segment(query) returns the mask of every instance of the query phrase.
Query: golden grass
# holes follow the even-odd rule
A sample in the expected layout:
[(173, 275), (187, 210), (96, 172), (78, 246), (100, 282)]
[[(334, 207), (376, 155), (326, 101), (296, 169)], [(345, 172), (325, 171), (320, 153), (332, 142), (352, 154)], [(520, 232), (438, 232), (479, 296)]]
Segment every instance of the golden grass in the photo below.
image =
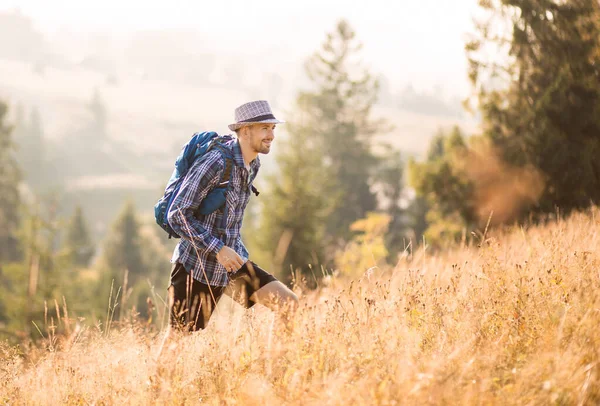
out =
[(600, 400), (600, 210), (596, 209), (551, 224), (494, 235), (479, 247), (463, 247), (434, 257), (422, 252), (402, 260), (395, 268), (377, 269), (352, 283), (339, 279), (301, 298), (301, 305), (291, 330), (284, 330), (272, 313), (260, 308), (243, 313), (242, 318), (218, 316), (204, 332), (174, 338), (157, 361), (155, 357), (163, 335), (144, 333), (135, 323), (103, 334), (91, 327), (78, 333), (76, 339), (55, 342), (51, 348), (21, 355), (8, 346), (0, 347), (0, 404), (269, 404), (598, 404)]

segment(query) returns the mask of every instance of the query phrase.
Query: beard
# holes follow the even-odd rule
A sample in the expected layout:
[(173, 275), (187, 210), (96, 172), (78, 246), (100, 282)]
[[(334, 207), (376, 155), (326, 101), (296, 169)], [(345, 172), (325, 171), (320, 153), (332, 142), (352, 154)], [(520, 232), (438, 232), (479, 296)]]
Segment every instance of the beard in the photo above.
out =
[(261, 140), (257, 142), (257, 143), (254, 147), (255, 151), (258, 153), (264, 154), (268, 154), (270, 152), (270, 148), (273, 141), (269, 141), (268, 144), (265, 140)]

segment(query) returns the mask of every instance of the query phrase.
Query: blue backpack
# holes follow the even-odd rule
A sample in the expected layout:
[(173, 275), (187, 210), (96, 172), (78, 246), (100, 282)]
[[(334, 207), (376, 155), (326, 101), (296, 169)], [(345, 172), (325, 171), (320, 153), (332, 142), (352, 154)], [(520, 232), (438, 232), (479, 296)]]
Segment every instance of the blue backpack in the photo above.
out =
[(220, 136), (215, 132), (202, 132), (200, 133), (195, 133), (189, 142), (185, 144), (175, 163), (175, 168), (170, 179), (167, 184), (164, 195), (162, 196), (154, 207), (156, 223), (167, 232), (170, 238), (181, 238), (171, 227), (168, 222), (167, 216), (173, 201), (179, 190), (185, 176), (196, 160), (203, 156), (210, 150), (214, 148), (218, 149), (221, 153), (225, 160), (226, 166), (219, 184), (204, 198), (195, 214), (205, 215), (209, 214), (222, 207), (226, 201), (225, 195), (229, 185), (233, 161), (232, 151), (223, 144), (233, 140), (231, 135)]

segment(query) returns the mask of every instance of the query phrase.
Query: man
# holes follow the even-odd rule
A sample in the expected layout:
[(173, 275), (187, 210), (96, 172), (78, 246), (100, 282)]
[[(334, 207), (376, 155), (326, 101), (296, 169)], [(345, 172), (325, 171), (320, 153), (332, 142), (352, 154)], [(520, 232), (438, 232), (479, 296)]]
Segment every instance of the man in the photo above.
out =
[(298, 299), (294, 293), (273, 276), (248, 259), (249, 255), (241, 239), (240, 233), (244, 211), (250, 197), (251, 187), (260, 166), (259, 154), (268, 154), (273, 141), (276, 124), (283, 123), (274, 117), (268, 102), (262, 100), (243, 104), (235, 110), (235, 122), (228, 127), (237, 133), (237, 138), (225, 145), (233, 156), (225, 207), (207, 215), (195, 214), (201, 202), (220, 182), (226, 167), (225, 157), (215, 147), (195, 162), (185, 177), (168, 213), (169, 224), (182, 238), (176, 247), (171, 261), (173, 265), (169, 290), (170, 323), (172, 327), (194, 331), (205, 328), (222, 294), (226, 293), (248, 309), (256, 303), (287, 311), (295, 309)]

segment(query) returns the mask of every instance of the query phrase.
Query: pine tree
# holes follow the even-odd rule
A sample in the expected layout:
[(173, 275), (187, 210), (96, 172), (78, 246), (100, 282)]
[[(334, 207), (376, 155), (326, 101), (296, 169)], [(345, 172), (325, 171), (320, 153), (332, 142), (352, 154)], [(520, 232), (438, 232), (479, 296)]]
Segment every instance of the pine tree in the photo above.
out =
[(31, 163), (32, 165), (32, 177), (39, 182), (45, 175), (46, 154), (44, 140), (42, 119), (38, 109), (34, 108), (31, 112), (28, 131), (31, 145), (32, 159)]
[[(466, 46), (470, 60), (470, 76), (482, 114), (485, 134), (503, 153), (503, 157), (508, 163), (520, 166), (531, 165), (543, 173), (544, 191), (537, 205), (531, 209), (540, 213), (553, 213), (556, 206), (565, 211), (585, 207), (600, 200), (600, 85), (600, 5), (597, 0), (504, 0), (500, 1), (480, 1), (480, 5), (488, 11), (489, 21), (480, 24), (478, 36)], [(513, 29), (505, 34), (494, 29), (498, 20), (505, 22)], [(500, 54), (494, 50), (508, 49), (509, 57), (491, 61), (488, 56)]]
[(266, 198), (262, 200), (261, 244), (264, 251), (272, 252), (275, 268), (289, 276), (290, 267), (301, 270), (305, 274), (310, 273), (309, 264), (318, 270), (320, 264), (325, 264), (323, 238), (325, 230), (326, 217), (329, 212), (332, 193), (331, 183), (324, 177), (323, 156), (313, 135), (313, 117), (308, 114), (306, 99), (301, 95), (298, 99), (296, 105), (297, 116), (295, 120), (289, 120), (286, 125), (289, 137), (278, 145), (278, 172), (267, 180), (271, 187)]
[(327, 221), (327, 234), (334, 239), (347, 239), (350, 234), (349, 226), (356, 220), (364, 217), (368, 211), (375, 211), (377, 204), (376, 195), (371, 189), (371, 183), (378, 161), (371, 148), (372, 136), (383, 129), (383, 122), (371, 120), (371, 109), (376, 100), (378, 92), (378, 82), (355, 61), (362, 46), (356, 41), (354, 32), (347, 22), (342, 20), (338, 23), (334, 32), (329, 34), (322, 48), (306, 63), (306, 70), (315, 87), (315, 91), (302, 93), (300, 97), (305, 101), (306, 106), (304, 110), (311, 119), (310, 127), (313, 135), (319, 142), (323, 152), (326, 169), (322, 176), (328, 177), (336, 183), (331, 192), (337, 197), (334, 208)]
[(100, 92), (96, 89), (90, 102), (89, 106), (89, 110), (93, 117), (91, 130), (89, 135), (100, 140), (106, 139), (107, 135), (108, 113), (104, 101), (101, 96)]
[(44, 321), (44, 302), (53, 303), (54, 299), (61, 302), (62, 297), (72, 298), (75, 291), (72, 285), (73, 279), (69, 263), (58, 253), (57, 248), (60, 221), (57, 215), (59, 208), (58, 196), (54, 194), (48, 194), (31, 203), (24, 211), (23, 226), (20, 235), (23, 251), (23, 260), (17, 264), (13, 264), (14, 269), (19, 269), (19, 273), (10, 273), (7, 277), (7, 282), (11, 289), (8, 302), (11, 314), (11, 323), (14, 327), (31, 335), (37, 335), (31, 321), (41, 325)]
[(14, 135), (15, 141), (18, 145), (18, 151), (17, 158), (26, 181), (33, 189), (39, 192), (46, 184), (47, 177), (46, 158), (41, 117), (38, 109), (34, 108), (31, 112), (29, 122), (25, 122), (22, 107), (19, 106), (17, 117), (17, 128)]
[(69, 223), (65, 243), (68, 254), (75, 265), (80, 267), (84, 267), (88, 265), (90, 260), (94, 253), (94, 246), (90, 236), (89, 231), (80, 205), (78, 205)]
[[(93, 305), (97, 308), (102, 308), (106, 309), (111, 297), (111, 306), (117, 305), (114, 315), (114, 320), (121, 320), (129, 315), (134, 308), (143, 317), (148, 316), (147, 300), (150, 295), (150, 285), (164, 285), (168, 279), (171, 253), (161, 246), (160, 239), (164, 235), (157, 236), (155, 224), (147, 225), (143, 227), (132, 202), (127, 202), (120, 213), (114, 221), (104, 243), (104, 249), (97, 268), (101, 272), (97, 287)], [(110, 297), (111, 286), (114, 288)]]
[(17, 234), (20, 221), (19, 222), (20, 199), (18, 187), (20, 180), (20, 171), (15, 156), (15, 146), (11, 137), (12, 128), (6, 122), (8, 107), (5, 103), (0, 102), (0, 189), (2, 192), (0, 194), (0, 264), (20, 259), (20, 253)]
[(128, 272), (128, 280), (131, 287), (140, 278), (144, 276), (145, 272), (144, 258), (142, 248), (142, 243), (140, 235), (140, 225), (136, 215), (133, 203), (127, 202), (121, 212), (113, 223), (104, 245), (103, 261), (111, 278), (115, 278), (116, 283), (121, 283), (123, 279), (125, 270)]

